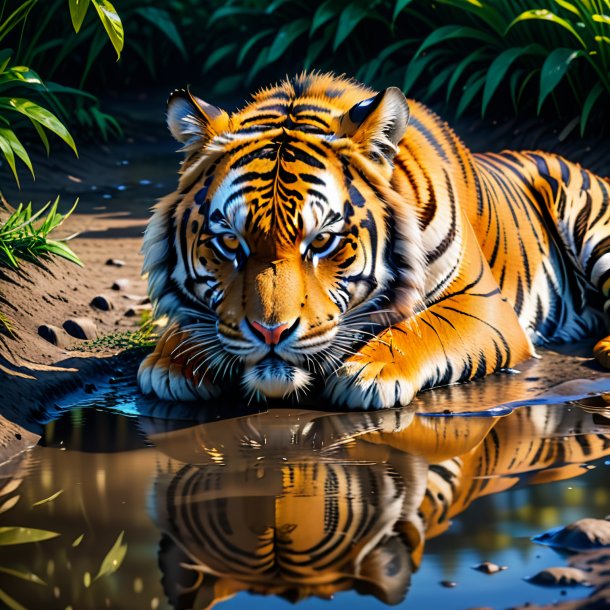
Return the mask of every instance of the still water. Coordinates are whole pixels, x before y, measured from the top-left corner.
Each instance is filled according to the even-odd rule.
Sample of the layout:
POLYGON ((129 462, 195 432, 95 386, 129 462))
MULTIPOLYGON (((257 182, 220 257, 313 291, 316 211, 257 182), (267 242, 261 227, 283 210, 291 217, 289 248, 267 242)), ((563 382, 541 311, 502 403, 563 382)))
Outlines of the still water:
MULTIPOLYGON (((526 602, 544 603, 587 596, 587 588, 540 588, 523 580, 546 567, 565 564, 562 556, 529 540, 546 529, 585 517, 604 517, 610 510, 610 420, 601 388, 609 385, 607 377, 568 385, 562 403, 553 391, 514 410, 506 407, 471 416, 424 412, 425 397, 412 408, 371 413, 338 413, 280 407, 254 413, 243 405, 237 417, 221 418, 225 404, 208 410, 148 401, 138 395, 128 374, 100 385, 95 395, 76 395, 37 415, 43 424, 40 443, 0 467, 0 525, 51 531, 58 535, 43 541, 0 546, 0 589, 25 608, 209 608, 286 608, 298 599, 302 608, 341 608, 379 608, 388 607, 462 609, 483 606, 503 608, 526 602), (508 568, 490 576, 472 568, 483 560, 508 568)), ((474 396, 482 391, 475 385, 461 390, 474 396)))

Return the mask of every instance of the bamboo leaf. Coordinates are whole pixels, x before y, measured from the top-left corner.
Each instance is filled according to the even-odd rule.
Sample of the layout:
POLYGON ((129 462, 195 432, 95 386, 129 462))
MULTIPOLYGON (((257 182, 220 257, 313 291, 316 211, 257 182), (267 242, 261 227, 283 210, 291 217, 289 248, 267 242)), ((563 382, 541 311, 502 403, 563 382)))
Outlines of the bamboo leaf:
MULTIPOLYGON (((259 32, 253 36, 245 43, 241 49, 237 58, 237 65, 241 66, 245 58, 249 52, 259 41, 273 33, 273 29, 268 28, 259 32)), ((236 47, 235 43, 231 48, 236 47)))
POLYGON ((470 105, 472 101, 482 88, 485 82, 485 74, 475 79, 476 73, 475 73, 468 84, 464 87, 464 92, 461 98, 456 111, 456 117, 460 117, 470 105))
POLYGON ((124 32, 122 22, 113 5, 107 0, 91 0, 96 10, 104 28, 117 54, 117 60, 120 58, 124 43, 124 32))
POLYGON ((16 10, 12 12, 9 16, 0 23, 0 42, 9 33, 23 20, 27 17, 32 7, 36 4, 37 0, 26 0, 20 4, 16 10))
POLYGON ((165 10, 151 6, 136 8, 136 12, 146 19, 161 31, 170 40, 186 60, 187 53, 180 35, 169 13, 165 10))
POLYGON ((446 102, 450 99, 452 93, 459 80, 470 65, 482 60, 489 52, 484 48, 479 48, 468 55, 455 67, 452 75, 447 85, 446 94, 446 102))
POLYGON ((77 33, 79 32, 87 12, 91 0, 69 0, 69 8, 72 22, 75 32, 77 33))
POLYGON ((64 490, 62 489, 48 497, 39 501, 35 502, 32 506, 33 507, 39 506, 45 504, 54 500, 62 494, 64 490))
POLYGON ((61 534, 56 532, 38 529, 13 526, 11 527, 0 527, 0 546, 2 546, 38 542, 57 537, 61 534))
POLYGON ((548 95, 554 90, 566 73, 569 68, 572 61, 577 58, 585 55, 584 51, 562 48, 558 48, 551 52, 546 59, 541 69, 540 84, 540 90, 538 99, 537 112, 540 113, 543 104, 548 95))
POLYGON ((122 543, 124 532, 122 531, 112 547, 103 560, 99 570, 93 581, 95 581, 104 576, 115 572, 120 566, 127 552, 127 544, 122 543))
POLYGON ((229 44, 221 46, 217 48, 212 51, 203 65, 202 72, 205 73, 229 55, 238 48, 236 43, 229 43, 229 44))
POLYGON ((43 143, 43 145, 48 156, 50 152, 50 147, 48 139, 44 130, 37 121, 30 119, 30 121, 37 132, 43 143))

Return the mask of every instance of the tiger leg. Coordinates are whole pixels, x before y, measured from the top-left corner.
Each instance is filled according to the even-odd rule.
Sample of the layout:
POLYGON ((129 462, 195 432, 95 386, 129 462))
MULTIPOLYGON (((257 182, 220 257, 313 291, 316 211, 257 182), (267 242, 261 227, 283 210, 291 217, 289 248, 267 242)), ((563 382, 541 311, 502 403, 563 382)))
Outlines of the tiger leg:
POLYGON ((336 404, 351 408, 378 409, 408 404, 417 392, 425 388, 465 381, 517 364, 533 355, 532 345, 519 323, 516 313, 500 292, 487 264, 481 257, 478 280, 456 290, 427 309, 384 331, 365 345, 345 362, 330 379, 326 388, 326 395, 336 404))
POLYGON ((159 340, 153 352, 146 357, 140 365, 138 372, 138 383, 142 392, 146 394, 154 394, 161 399, 185 401, 206 400, 216 395, 218 391, 212 384, 205 380, 205 372, 197 370, 198 361, 190 358, 185 346, 188 339, 188 333, 180 330, 177 325, 172 325, 164 333, 159 340))
MULTIPOLYGON (((594 270, 603 267, 599 274, 594 275, 592 278, 593 281, 599 277, 597 284, 605 299, 604 306, 604 314, 606 322, 610 324, 610 248, 598 261, 594 266, 594 270)), ((593 350, 593 354, 597 361, 606 369, 610 369, 610 335, 607 335, 595 344, 593 350)))

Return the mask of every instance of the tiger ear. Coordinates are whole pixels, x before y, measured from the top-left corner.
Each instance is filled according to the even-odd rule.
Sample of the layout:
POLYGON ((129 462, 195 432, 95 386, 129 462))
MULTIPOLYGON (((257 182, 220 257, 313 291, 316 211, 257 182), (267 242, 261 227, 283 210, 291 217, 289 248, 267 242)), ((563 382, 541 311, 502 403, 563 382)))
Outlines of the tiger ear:
POLYGON ((401 90, 396 87, 390 87, 376 95, 356 104, 340 118, 340 136, 348 136, 353 140, 360 143, 367 153, 374 159, 382 157, 391 162, 397 151, 397 145, 404 136, 410 115, 407 101, 401 90))
POLYGON ((204 145, 215 136, 229 129, 229 116, 226 111, 207 103, 193 95, 188 89, 172 91, 167 103, 167 121, 169 129, 176 140, 183 143, 185 151, 195 145, 200 146, 204 145))

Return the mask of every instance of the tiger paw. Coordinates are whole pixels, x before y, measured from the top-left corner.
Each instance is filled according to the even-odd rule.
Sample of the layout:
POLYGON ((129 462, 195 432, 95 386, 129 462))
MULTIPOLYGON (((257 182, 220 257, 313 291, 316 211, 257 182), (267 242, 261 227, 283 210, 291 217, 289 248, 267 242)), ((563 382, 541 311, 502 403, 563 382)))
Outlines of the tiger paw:
POLYGON ((202 379, 197 382, 193 379, 186 376, 183 366, 172 361, 171 356, 166 356, 155 351, 147 356, 140 365, 138 372, 138 383, 142 392, 146 394, 155 394, 159 399, 182 401, 207 400, 214 397, 217 393, 217 389, 202 379))
POLYGON ((594 356, 599 363, 606 369, 610 369, 610 336, 609 336, 602 339, 594 346, 593 351, 594 356))
POLYGON ((419 389, 405 376, 404 372, 399 371, 394 363, 356 360, 352 360, 343 364, 328 381, 325 391, 325 396, 329 398, 334 405, 357 409, 372 410, 403 406, 409 404, 419 389))

